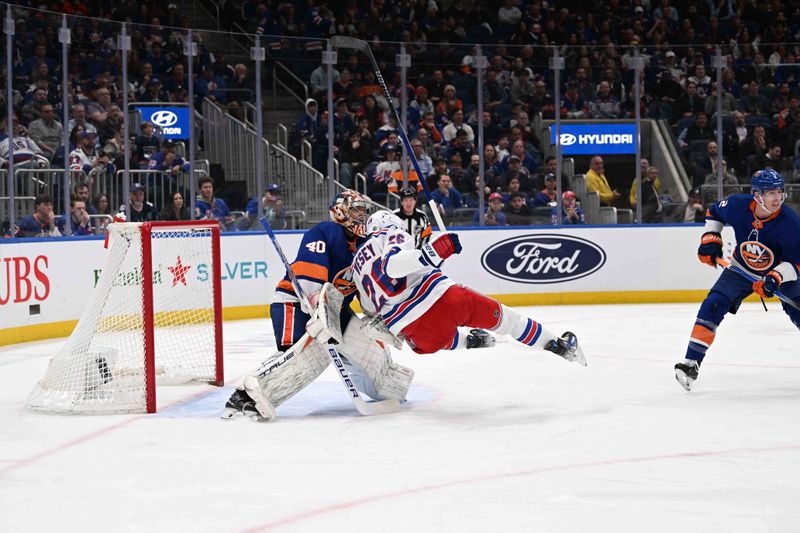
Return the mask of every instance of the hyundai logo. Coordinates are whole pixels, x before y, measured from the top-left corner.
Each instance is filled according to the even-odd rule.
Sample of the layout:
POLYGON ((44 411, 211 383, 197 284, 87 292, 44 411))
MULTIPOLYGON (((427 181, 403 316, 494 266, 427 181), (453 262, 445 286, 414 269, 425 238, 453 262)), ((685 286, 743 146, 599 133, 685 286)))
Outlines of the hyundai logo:
POLYGON ((577 141, 577 137, 573 134, 569 133, 562 133, 561 136, 561 144, 565 146, 568 146, 573 144, 577 141))
POLYGON ((168 127, 173 125, 177 123, 178 119, 177 115, 174 112, 166 110, 161 110, 156 112, 151 115, 151 121, 155 124, 161 127, 168 127))
POLYGON ((591 242, 574 236, 547 234, 536 234, 510 238, 495 244, 486 250, 481 257, 481 264, 490 274, 505 280, 522 283, 541 284, 569 281, 587 276, 600 269, 606 261, 606 254, 603 249, 591 242))

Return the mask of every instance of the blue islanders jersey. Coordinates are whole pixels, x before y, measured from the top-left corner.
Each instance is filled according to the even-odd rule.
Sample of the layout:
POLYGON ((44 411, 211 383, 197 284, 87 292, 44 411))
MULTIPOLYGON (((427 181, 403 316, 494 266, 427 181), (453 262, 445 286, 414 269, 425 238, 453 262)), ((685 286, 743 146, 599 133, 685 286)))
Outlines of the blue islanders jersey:
POLYGON ((755 215, 756 201, 751 194, 735 194, 711 206, 707 211, 706 220, 716 221, 731 226, 735 232, 736 244, 733 257, 745 268, 758 275, 762 275, 782 263, 790 263, 796 275, 800 269, 800 216, 788 206, 784 205, 766 219, 758 219, 755 215))
MULTIPOLYGON (((296 257, 291 267, 307 297, 319 291, 325 282, 329 282, 342 292, 345 298, 343 307, 347 307, 355 296, 356 289, 352 279, 351 265, 356 248, 363 240, 356 237, 348 238, 343 227, 331 221, 323 221, 307 231, 303 237, 296 257)), ((297 297, 287 274, 278 284, 273 302, 298 302, 297 297)))

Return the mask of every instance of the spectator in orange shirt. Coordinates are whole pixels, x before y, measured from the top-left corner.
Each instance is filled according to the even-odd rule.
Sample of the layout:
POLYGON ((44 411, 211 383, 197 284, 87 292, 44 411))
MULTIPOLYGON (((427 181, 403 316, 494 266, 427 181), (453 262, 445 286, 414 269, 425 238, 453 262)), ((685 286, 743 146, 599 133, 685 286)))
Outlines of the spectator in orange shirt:
MULTIPOLYGON (((413 166, 407 156, 403 156, 402 160, 406 163, 408 170, 408 187, 415 189, 418 195, 424 189, 420 182, 419 176, 413 168, 413 166)), ((395 194, 399 194, 400 189, 403 188, 403 173, 402 168, 392 173, 391 178, 388 184, 388 191, 395 194)))

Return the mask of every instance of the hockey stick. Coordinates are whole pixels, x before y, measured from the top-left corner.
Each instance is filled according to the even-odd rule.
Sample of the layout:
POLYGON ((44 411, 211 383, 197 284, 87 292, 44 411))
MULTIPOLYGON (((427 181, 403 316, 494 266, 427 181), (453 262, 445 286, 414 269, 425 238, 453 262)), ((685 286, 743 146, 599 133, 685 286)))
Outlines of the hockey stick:
MULTIPOLYGON (((359 413, 366 416, 386 414, 399 410, 400 402, 395 399, 389 399, 369 402, 364 400, 359 393, 350 377, 338 352, 332 344, 325 344, 320 342, 333 361, 338 375, 347 389, 355 406, 359 413)), ((260 218, 260 220, 284 266, 293 286, 302 305, 307 309, 309 315, 311 308, 310 303, 288 261, 266 217, 260 218)))
POLYGON ((433 199, 427 184, 426 177, 422 173, 415 155, 411 147, 409 138, 406 132, 399 114, 393 103, 393 101, 383 78, 376 60, 367 41, 347 36, 335 35, 330 38, 331 45, 336 48, 355 49, 367 55, 371 62, 374 73, 382 89, 384 97, 387 101, 389 108, 397 122, 398 129, 402 138, 404 145, 422 186, 429 206, 440 231, 445 232, 446 228, 436 203, 433 199))
MULTIPOLYGON (((761 281, 761 279, 754 275, 721 258, 717 258, 716 261, 719 265, 735 272, 752 282, 761 281)), ((800 305, 790 298, 781 292, 776 290, 773 295, 779 298, 779 299, 795 309, 800 310, 800 305)))

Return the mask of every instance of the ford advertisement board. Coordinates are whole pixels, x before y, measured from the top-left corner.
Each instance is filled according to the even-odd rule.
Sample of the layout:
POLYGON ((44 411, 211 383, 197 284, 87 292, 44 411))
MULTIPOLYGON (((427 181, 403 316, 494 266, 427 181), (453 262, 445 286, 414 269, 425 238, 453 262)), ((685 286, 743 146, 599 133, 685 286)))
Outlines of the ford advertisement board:
MULTIPOLYGON (((627 154, 636 154, 636 124, 617 124, 592 123, 590 124, 561 124, 561 142, 563 155, 627 154)), ((550 125, 550 141, 553 146, 556 142, 555 131, 555 125, 550 125)))
POLYGON ((499 242, 486 249, 481 258, 481 264, 486 271, 499 278, 515 282, 533 284, 544 284, 570 281, 587 276, 599 270, 606 263, 606 253, 601 247, 585 239, 568 235, 546 234, 531 234, 511 238, 499 242))
POLYGON ((156 125, 162 133, 164 139, 190 139, 190 109, 186 107, 137 106, 134 108, 142 114, 142 121, 149 121, 156 125))

